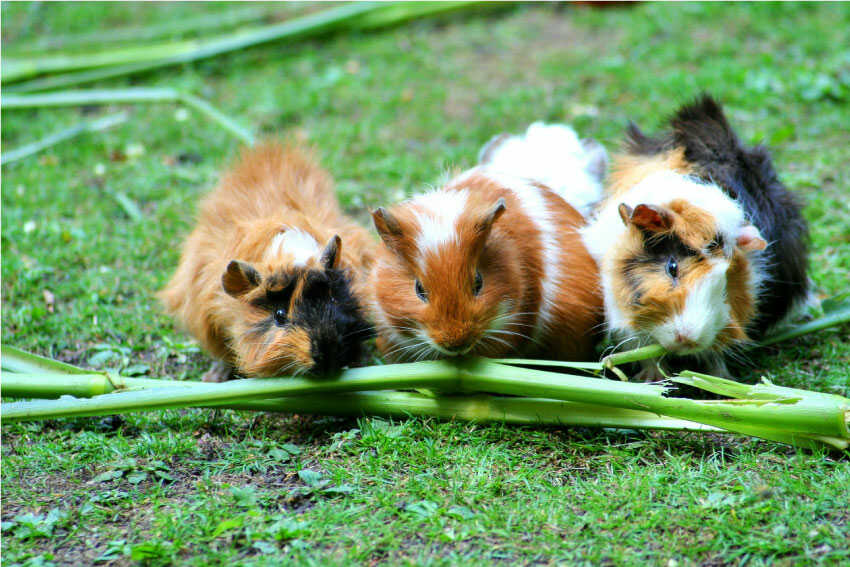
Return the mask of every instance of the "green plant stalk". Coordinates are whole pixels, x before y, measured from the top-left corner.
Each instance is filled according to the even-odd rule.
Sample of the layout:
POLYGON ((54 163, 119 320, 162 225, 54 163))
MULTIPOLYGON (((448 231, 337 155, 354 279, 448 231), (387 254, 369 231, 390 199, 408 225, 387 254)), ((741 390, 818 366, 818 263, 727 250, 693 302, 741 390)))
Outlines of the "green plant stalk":
POLYGON ((202 382, 177 381, 141 378, 126 378, 110 372, 76 374, 67 374, 33 371, 25 372, 9 371, 5 368, 0 385, 3 397, 50 399, 55 399, 67 395, 77 398, 90 398, 119 391, 132 391, 150 389, 155 389, 203 387, 208 385, 202 382))
POLYGON ((285 38, 298 39, 334 31, 365 13, 383 9, 381 4, 369 2, 353 2, 347 4, 280 23, 225 35, 211 39, 163 43, 105 52, 64 57, 51 57, 27 60, 7 59, 3 60, 3 82, 10 83, 41 74, 129 64, 151 64, 159 67, 189 62, 285 38))
MULTIPOLYGON (((30 419, 104 415, 154 409, 177 408, 233 402, 250 399, 262 399, 291 395, 322 394, 335 394, 353 391, 422 388, 456 389, 458 384, 458 372, 454 365, 445 361, 430 361, 413 364, 398 364, 346 370, 336 379, 271 378, 230 381, 222 384, 206 384, 192 388, 162 388, 105 394, 91 399, 76 399, 27 402, 15 402, 4 405, 2 418, 5 423, 30 419)), ((95 374, 78 376, 101 376, 95 374)))
POLYGON ((545 367, 556 367, 583 370, 594 373, 599 373, 605 368, 601 362, 580 362, 552 360, 523 359, 517 358, 500 358, 498 359, 490 359, 492 362, 509 365, 545 367))
POLYGON ((839 448, 846 448, 850 439, 847 421, 850 417, 850 399, 783 387, 772 399, 755 399, 712 401, 664 397, 667 387, 650 384, 624 383, 508 366, 478 359, 463 361, 457 365, 446 361, 438 361, 347 370, 339 380, 271 379, 242 380, 219 385, 202 385, 190 389, 170 388, 103 395, 91 400, 63 400, 44 402, 18 402, 5 405, 2 417, 8 421, 28 419, 101 415, 150 409, 230 404, 241 400, 316 394, 336 394, 354 391, 403 388, 432 388, 447 391, 486 392, 559 400, 594 406, 606 406, 655 414, 695 422, 736 432, 808 447, 823 442, 839 448))
POLYGON ((601 362, 604 368, 611 369, 618 365, 660 357, 667 353, 666 349, 658 344, 652 344, 640 348, 616 353, 604 357, 601 362))
POLYGON ((40 372, 72 374, 89 374, 90 371, 52 359, 24 351, 6 344, 3 344, 0 348, 0 367, 3 371, 23 373, 38 373, 40 372))
POLYGON ((458 419, 463 421, 621 428, 640 428, 723 433, 721 429, 688 421, 659 416, 645 412, 555 400, 494 396, 485 394, 429 397, 414 393, 389 391, 385 392, 357 392, 330 397, 314 395, 233 403, 218 407, 258 411, 350 416, 375 415, 389 417, 427 416, 442 419, 458 419))
MULTIPOLYGON (((221 37, 199 44, 196 48, 153 60, 122 64, 55 75, 4 86, 4 92, 31 92, 55 89, 120 76, 125 76, 211 57, 224 53, 282 39, 295 40, 317 37, 345 29, 359 29, 363 20, 362 29, 370 29, 395 25, 416 17, 432 16, 442 12, 455 11, 463 7, 488 6, 486 2, 436 3, 426 10, 417 7, 417 3, 407 2, 397 4, 388 3, 353 2, 345 5, 300 17, 282 23, 221 37), (378 17, 379 12, 386 12, 385 16, 378 17)), ((24 66, 19 69, 31 69, 32 65, 24 66)))
POLYGON ((667 388, 660 385, 609 381, 524 368, 515 368, 475 359, 463 367, 461 384, 464 391, 484 391, 502 394, 559 399, 597 405, 603 405, 640 410, 697 422, 753 435, 753 428, 771 430, 779 429, 790 434, 813 436, 850 440, 847 418, 850 413, 850 400, 840 396, 812 395, 806 391, 787 388, 794 391, 799 400, 791 401, 740 400, 720 401, 665 397, 667 388))
MULTIPOLYGON (((373 391, 333 395, 311 395, 199 405, 205 407, 260 411, 327 414, 347 416, 378 415, 390 417, 429 416, 444 419, 459 419, 473 421, 496 421, 521 424, 539 424, 721 432, 716 428, 682 420, 663 417, 646 412, 588 405, 564 401, 494 396, 483 394, 460 396, 428 396, 407 392, 377 392, 373 391)), ((122 377, 110 373, 78 375, 5 373, 2 378, 2 396, 15 397, 58 398, 66 394, 79 398, 88 398, 112 392, 170 388, 192 388, 201 393, 211 385, 195 381, 176 381, 122 377)))
POLYGON ((26 108, 113 104, 128 103, 146 103, 175 102, 184 104, 211 119, 246 144, 253 145, 255 140, 252 133, 199 97, 170 88, 128 88, 126 89, 98 89, 69 91, 28 95, 5 95, 0 102, 4 110, 26 108))
POLYGON ((808 322, 797 325, 791 328, 767 337, 759 343, 759 346, 766 346, 791 339, 834 326, 850 322, 850 307, 846 307, 835 311, 823 315, 823 316, 808 322))
POLYGON ((0 156, 0 165, 5 165, 33 155, 57 144, 85 133, 101 131, 113 127, 126 121, 127 117, 126 113, 117 113, 90 121, 86 121, 48 136, 42 139, 12 150, 2 152, 0 156))
POLYGON ((224 13, 206 14, 148 27, 124 28, 94 33, 55 35, 40 39, 35 43, 15 47, 16 52, 32 52, 60 48, 77 48, 81 46, 93 44, 102 45, 110 43, 156 39, 169 35, 196 33, 202 31, 230 28, 243 24, 260 20, 274 14, 273 10, 265 7, 259 9, 253 6, 246 9, 232 10, 224 13))

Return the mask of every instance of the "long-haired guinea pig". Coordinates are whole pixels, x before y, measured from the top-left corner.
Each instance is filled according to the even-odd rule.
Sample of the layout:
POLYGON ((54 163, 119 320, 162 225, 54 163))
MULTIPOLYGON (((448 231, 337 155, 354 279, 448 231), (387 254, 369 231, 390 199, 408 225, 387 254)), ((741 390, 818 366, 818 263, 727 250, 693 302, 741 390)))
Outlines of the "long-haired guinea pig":
POLYGON ((160 295, 167 309, 218 361, 203 378, 211 382, 226 379, 233 370, 245 376, 269 376, 328 373, 359 361, 362 341, 372 332, 361 311, 361 289, 373 261, 375 244, 366 230, 343 216, 333 191, 331 179, 307 153, 295 147, 271 143, 247 150, 235 167, 225 174, 217 188, 202 201, 197 226, 185 242, 177 271, 160 295))
MULTIPOLYGON (((797 201, 778 180, 767 150, 742 146, 717 103, 706 94, 695 102, 679 109, 670 122, 671 132, 658 137, 647 137, 634 124, 629 127, 626 152, 615 159, 605 202, 583 234, 586 245, 601 265, 608 328, 616 340, 659 343, 675 355, 693 355, 713 372, 726 374, 725 355, 734 355, 737 346, 757 339, 808 298, 807 261, 807 228, 797 201)), ((645 377, 657 377, 654 364, 646 364, 645 377)))
POLYGON ((593 353, 594 331, 602 322, 602 303, 596 264, 585 249, 577 230, 586 221, 578 211, 587 207, 589 202, 566 203, 552 187, 597 187, 586 200, 601 198, 598 156, 602 146, 581 142, 567 126, 534 124, 524 136, 496 138, 483 149, 479 166, 461 174, 440 188, 387 209, 378 207, 373 213, 374 224, 383 241, 371 277, 372 305, 380 350, 391 360, 411 360, 468 354, 494 356, 529 353, 550 358, 584 359, 593 353))

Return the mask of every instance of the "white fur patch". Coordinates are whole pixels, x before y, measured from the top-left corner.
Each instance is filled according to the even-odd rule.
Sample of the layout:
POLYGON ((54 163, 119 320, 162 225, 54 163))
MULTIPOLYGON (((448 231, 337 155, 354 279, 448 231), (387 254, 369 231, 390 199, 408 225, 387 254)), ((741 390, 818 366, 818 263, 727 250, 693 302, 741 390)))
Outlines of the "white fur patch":
POLYGON ((558 242, 556 226, 551 219, 551 214, 547 206, 543 191, 526 180, 494 172, 487 167, 476 168, 475 172, 486 176, 513 192, 522 204, 523 209, 540 233, 542 245, 543 274, 542 281, 542 299, 534 335, 538 337, 545 327, 549 324, 555 297, 559 288, 561 266, 560 261, 561 252, 558 242))
POLYGON ((743 209, 716 185, 702 183, 692 177, 672 172, 653 173, 617 199, 609 200, 587 227, 581 229, 583 239, 591 254, 599 261, 626 230, 617 209, 622 202, 634 208, 640 204, 651 204, 663 206, 677 199, 683 199, 695 206, 705 210, 714 216, 718 232, 724 236, 727 245, 732 246, 736 241, 739 231, 746 223, 743 209))
POLYGON ((525 134, 511 137, 501 142, 494 150, 485 166, 494 173, 540 182, 554 191, 584 216, 589 214, 593 205, 602 198, 602 188, 600 180, 590 172, 593 160, 597 158, 595 154, 586 150, 575 131, 567 125, 536 122, 529 126, 525 134))
POLYGON ((292 263, 296 266, 303 266, 307 264, 310 259, 316 258, 320 255, 322 250, 318 242, 309 234, 297 228, 292 228, 278 234, 274 237, 266 253, 266 257, 292 256, 292 263))
POLYGON ((728 260, 709 260, 713 263, 712 269, 705 277, 698 281, 694 288, 688 293, 683 312, 672 314, 668 320, 651 331, 652 336, 669 351, 682 353, 707 349, 713 343, 717 335, 730 322, 730 307, 726 300, 726 275, 729 265, 728 260), (684 348, 675 341, 678 334, 696 343, 698 347, 684 348))
POLYGON ((457 222, 465 209, 468 198, 468 191, 464 189, 456 191, 436 190, 414 197, 410 203, 419 207, 415 212, 415 216, 420 228, 417 238, 417 245, 420 252, 424 257, 426 252, 433 252, 447 243, 457 241, 457 222))

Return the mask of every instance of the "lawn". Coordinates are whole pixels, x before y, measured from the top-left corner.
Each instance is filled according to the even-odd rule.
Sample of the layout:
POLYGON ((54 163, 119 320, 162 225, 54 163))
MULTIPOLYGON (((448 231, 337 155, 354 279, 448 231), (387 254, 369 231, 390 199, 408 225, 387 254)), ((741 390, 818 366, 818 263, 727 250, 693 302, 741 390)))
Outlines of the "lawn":
MULTIPOLYGON (((414 419, 348 419, 203 410, 187 410, 2 426, 2 557, 6 565, 153 564, 412 564, 798 565, 850 563, 850 461, 847 454, 805 451, 747 438, 636 431, 521 427, 414 419)), ((744 141, 770 145, 782 180, 804 200, 812 237, 811 276, 821 297, 847 291, 850 258, 850 6, 839 4, 677 5, 644 4, 603 9, 549 5, 530 5, 294 44, 272 44, 94 86, 168 86, 196 93, 261 136, 294 136, 313 144, 335 178, 345 208, 365 223, 369 207, 391 203, 433 182, 448 168, 471 166, 482 143, 500 131, 518 131, 533 120, 565 121, 614 150, 629 119, 652 131, 679 104, 707 88, 722 101, 744 141)), ((233 136, 198 113, 169 104, 3 111, 2 149, 13 149, 80 121, 126 108, 130 119, 110 131, 88 134, 2 168, 2 341, 86 367, 119 369, 127 375, 196 379, 210 361, 163 313, 154 297, 176 266, 179 242, 191 229, 196 202, 240 149, 233 136), (137 205, 141 215, 129 215, 122 195, 137 205)), ((232 8, 225 5, 58 4, 3 3, 3 53, 48 36, 163 23, 232 8)), ((765 376, 778 384, 850 395, 850 328, 846 325, 754 353, 742 381, 765 376)), ((279 6, 283 16, 305 7, 279 6)))

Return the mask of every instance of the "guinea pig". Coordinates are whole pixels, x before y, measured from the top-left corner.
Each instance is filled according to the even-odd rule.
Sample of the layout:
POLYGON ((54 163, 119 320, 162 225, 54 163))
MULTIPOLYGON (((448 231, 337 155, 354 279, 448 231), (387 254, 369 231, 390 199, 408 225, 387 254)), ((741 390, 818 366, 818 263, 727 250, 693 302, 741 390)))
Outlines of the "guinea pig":
POLYGON ((391 360, 415 360, 466 355, 499 356, 524 353, 555 359, 585 359, 593 353, 594 331, 602 322, 602 302, 596 264, 583 245, 577 229, 586 222, 578 210, 589 205, 585 201, 570 205, 536 175, 539 170, 546 182, 560 188, 574 184, 598 187, 590 201, 601 197, 599 178, 593 178, 595 163, 571 129, 566 126, 534 124, 524 136, 501 136, 483 148, 480 165, 459 175, 439 189, 424 193, 393 207, 374 210, 373 222, 382 240, 371 275, 372 309, 381 352, 391 360), (559 172, 557 164, 570 164, 559 172))
POLYGON ((203 378, 207 381, 227 380, 234 371, 245 376, 277 376, 310 373, 322 375, 359 361, 362 341, 373 332, 362 314, 362 289, 374 258, 375 243, 366 230, 343 216, 333 191, 331 179, 313 160, 307 152, 295 147, 269 143, 246 151, 236 165, 224 175, 218 186, 202 200, 197 226, 185 242, 177 271, 160 295, 168 311, 218 360, 203 378))
MULTIPOLYGON (((706 94, 696 101, 679 109, 670 121, 670 132, 657 137, 647 137, 634 124, 629 126, 625 153, 615 158, 606 196, 596 215, 582 233, 586 246, 601 265, 607 328, 617 341, 657 342, 674 355, 695 357, 700 365, 717 374, 727 375, 725 359, 736 356, 737 348, 758 339, 808 298, 807 259, 807 228, 797 200, 778 180, 769 155, 763 147, 745 147, 740 143, 716 101, 706 94)), ((648 379, 660 377, 655 363, 645 363, 643 377, 648 379)))

